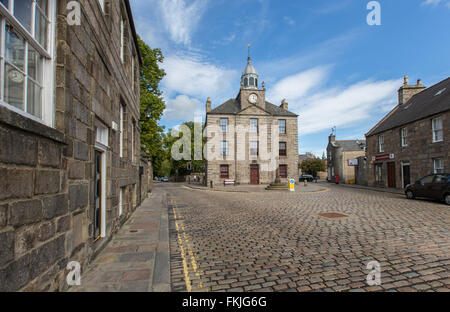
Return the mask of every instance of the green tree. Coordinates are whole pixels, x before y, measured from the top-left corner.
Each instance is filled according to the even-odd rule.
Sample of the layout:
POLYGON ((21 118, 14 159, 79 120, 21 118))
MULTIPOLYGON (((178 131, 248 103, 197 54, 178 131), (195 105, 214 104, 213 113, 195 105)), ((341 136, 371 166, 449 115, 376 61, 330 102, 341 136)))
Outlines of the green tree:
POLYGON ((164 70, 159 67, 164 58, 160 49, 152 49, 138 36, 139 46, 142 58, 142 65, 140 69, 140 113, 141 147, 142 151, 148 155, 152 160, 156 170, 162 163, 162 157, 164 153, 163 147, 164 139, 164 127, 159 126, 159 122, 166 106, 165 105, 159 85, 165 74, 164 70))
POLYGON ((322 171, 326 171, 325 163, 321 159, 315 158, 317 159, 310 159, 306 160, 301 163, 300 168, 301 169, 303 173, 308 174, 315 176, 317 176, 317 173, 322 171))

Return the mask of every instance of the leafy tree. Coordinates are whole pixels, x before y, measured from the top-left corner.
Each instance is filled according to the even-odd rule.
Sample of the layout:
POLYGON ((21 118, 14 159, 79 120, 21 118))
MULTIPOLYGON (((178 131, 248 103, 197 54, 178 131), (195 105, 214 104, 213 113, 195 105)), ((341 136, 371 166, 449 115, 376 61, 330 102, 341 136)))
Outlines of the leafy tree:
POLYGON ((141 147, 142 151, 148 155, 152 160, 156 171, 162 163, 161 154, 165 152, 163 151, 164 131, 164 127, 161 127, 158 123, 163 113, 166 106, 162 97, 162 92, 159 88, 159 84, 165 75, 165 71, 158 66, 163 62, 164 58, 160 49, 151 49, 138 35, 138 41, 142 59, 142 65, 140 69, 140 113, 141 147))
POLYGON ((326 171, 326 169, 324 161, 320 159, 316 158, 317 159, 308 159, 302 162, 300 166, 300 170, 301 169, 303 173, 309 174, 317 177, 317 173, 322 171, 326 171))

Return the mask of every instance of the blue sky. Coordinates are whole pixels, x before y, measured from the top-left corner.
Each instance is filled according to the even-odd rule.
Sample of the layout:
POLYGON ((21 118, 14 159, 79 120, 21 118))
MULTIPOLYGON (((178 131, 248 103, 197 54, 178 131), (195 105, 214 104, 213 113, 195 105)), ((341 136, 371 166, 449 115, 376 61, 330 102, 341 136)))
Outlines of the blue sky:
POLYGON ((267 100, 278 105, 286 97, 291 111, 299 114, 299 153, 312 152, 320 156, 325 150, 332 127, 337 126, 337 139, 361 139, 389 111, 397 104, 397 90, 401 86, 404 75, 409 75, 411 85, 421 78, 425 86, 430 86, 450 76, 450 0, 390 0, 378 1, 381 5, 381 26, 369 26, 366 21, 368 0, 194 0, 131 0, 133 12, 138 33, 153 48, 161 48, 165 57, 163 68, 168 72, 161 84, 167 107, 161 123, 169 128, 194 119, 194 114, 204 115, 205 100, 210 96, 214 107, 237 95, 240 85, 240 76, 246 64, 248 42, 252 44, 251 55, 261 81, 266 81, 267 100))

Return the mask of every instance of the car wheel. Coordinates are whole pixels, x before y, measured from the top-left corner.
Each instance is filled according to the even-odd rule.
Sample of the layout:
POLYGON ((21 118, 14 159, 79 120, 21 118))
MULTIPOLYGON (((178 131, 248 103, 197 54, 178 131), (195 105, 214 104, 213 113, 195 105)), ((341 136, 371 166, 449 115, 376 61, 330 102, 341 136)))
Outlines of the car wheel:
POLYGON ((447 194, 445 197, 445 203, 448 205, 450 205, 450 194, 447 194))
POLYGON ((413 192, 409 190, 409 191, 406 192, 406 195, 407 199, 414 199, 415 197, 413 192))

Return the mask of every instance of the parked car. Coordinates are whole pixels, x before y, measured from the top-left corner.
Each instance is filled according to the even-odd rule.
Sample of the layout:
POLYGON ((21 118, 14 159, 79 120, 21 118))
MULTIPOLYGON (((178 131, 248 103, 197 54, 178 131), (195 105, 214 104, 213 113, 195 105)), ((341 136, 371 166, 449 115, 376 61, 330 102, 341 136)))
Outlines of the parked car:
POLYGON ((443 173, 441 174, 434 174, 426 176, 414 183, 406 186, 405 191, 406 196, 408 199, 421 198, 427 198, 436 200, 443 201, 448 205, 450 205, 450 174, 443 173))
POLYGON ((164 177, 160 179, 162 180, 160 181, 165 182, 169 182, 169 181, 168 177, 164 177))
POLYGON ((299 178, 299 182, 304 182, 305 180, 309 182, 312 182, 316 179, 311 175, 302 174, 299 178))

